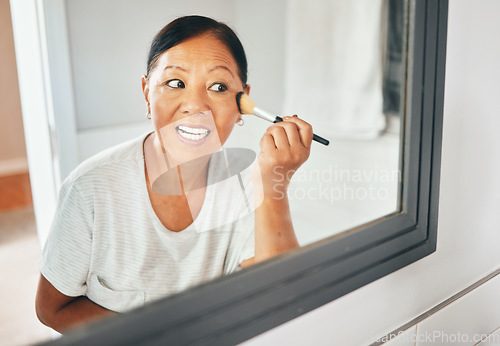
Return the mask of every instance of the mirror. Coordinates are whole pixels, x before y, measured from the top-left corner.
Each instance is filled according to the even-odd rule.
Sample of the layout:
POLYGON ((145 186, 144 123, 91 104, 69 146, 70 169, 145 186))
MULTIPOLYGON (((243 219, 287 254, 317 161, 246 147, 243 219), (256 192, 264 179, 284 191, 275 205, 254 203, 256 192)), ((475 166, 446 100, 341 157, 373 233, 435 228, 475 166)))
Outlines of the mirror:
MULTIPOLYGON (((444 64, 443 43, 436 45, 436 37, 441 37, 446 27, 446 1, 433 4, 422 1, 413 1, 410 12, 405 1, 381 2, 380 19, 377 23, 381 26, 380 35, 369 45, 387 47, 393 44, 399 48, 399 52, 410 52, 411 61, 408 65, 407 55, 389 54, 390 49, 382 49, 375 53, 357 54, 361 57, 369 55, 368 65, 382 65, 380 75, 372 77, 383 84, 377 92, 382 95, 382 117, 375 117, 369 128, 357 129, 353 120, 356 116, 343 118, 345 113, 333 109, 359 106, 357 102, 341 105, 350 98, 358 100, 360 96, 345 96, 335 101, 336 94, 329 99, 321 93, 335 90, 335 83, 314 85, 304 92, 311 104, 303 104, 303 118, 311 122, 317 133, 332 140, 332 147, 315 147, 308 162, 301 168, 303 176, 297 172, 290 190, 293 220, 297 234, 304 248, 203 286, 197 287, 149 306, 144 310, 132 312, 116 323, 104 323, 101 328, 93 326, 101 336, 107 334, 104 327, 129 325, 137 316, 159 318, 166 310, 178 307, 181 313, 163 318, 162 322, 172 328, 178 327, 195 316, 211 313, 215 316, 221 312, 246 307, 251 316, 262 316, 264 309, 250 313, 252 303, 258 300, 259 310, 264 301, 272 302, 266 309, 277 309, 287 303, 277 297, 286 297, 289 302, 300 301, 299 296, 305 296, 314 288, 335 287, 328 279, 343 284, 356 275, 346 274, 342 266, 371 273, 366 267, 366 259, 357 256, 366 254, 359 249, 365 249, 370 263, 379 263, 383 269, 377 270, 377 274, 368 275, 331 294, 326 298, 318 298, 322 294, 318 290, 312 295, 318 297, 315 302, 277 319, 281 322, 299 315, 371 280, 430 253, 435 245, 435 232, 432 227, 435 223, 432 213, 436 210, 436 197, 432 193, 426 194, 432 181, 438 181, 439 175, 435 171, 440 159, 433 159, 432 171, 428 165, 421 165, 416 158, 432 158, 433 152, 439 149, 440 141, 439 133, 440 97, 442 75, 431 69, 444 64), (317 178, 323 183, 328 183, 326 196, 336 203, 309 203, 303 196, 310 198, 314 196, 309 191, 320 190, 317 178), (411 247, 418 250, 418 256, 408 249, 408 258, 397 264, 383 266, 382 256, 390 256, 411 247), (433 145, 420 147, 420 131, 431 136, 433 145), (377 203, 368 199, 370 189, 374 189, 380 198, 387 195, 387 201, 377 203), (404 24, 399 26, 401 41, 389 38, 394 31, 388 29, 399 22, 404 24), (340 119, 331 126, 332 119, 325 118, 325 109, 331 110, 340 119), (394 113, 400 124, 387 128, 382 122, 393 122, 388 113, 394 113), (401 16, 395 16, 390 3, 401 6, 401 16), (409 30, 421 23, 425 23, 423 32, 409 30), (419 176, 432 176, 429 186, 423 178, 418 186, 419 176), (328 99, 327 106, 314 101, 319 94, 321 100, 328 99), (344 210, 335 216, 333 205, 344 210), (418 90, 421 86, 422 82, 426 92, 419 96, 418 90), (320 232, 301 232, 301 221, 304 230, 313 229, 320 232), (347 193, 354 198, 343 205, 347 193), (321 279, 315 285, 310 283, 321 274, 321 279), (426 79, 418 79, 426 71, 430 71, 426 79), (388 94, 399 100, 389 102, 388 94), (336 200, 333 191, 343 197, 336 200), (377 141, 381 138, 384 143, 377 147, 377 141), (416 221, 426 224, 421 229, 416 221), (410 33, 410 41, 406 41, 406 33, 410 33), (418 108, 421 103, 427 112, 418 108), (374 56, 379 54, 385 58, 379 59, 374 56), (339 124, 344 124, 340 129, 334 127, 339 124), (435 99, 436 103, 429 103, 429 99, 435 99), (438 51, 432 50, 433 42, 438 51), (387 191, 387 194, 380 195, 380 191, 387 191), (314 114, 310 114, 310 109, 315 109, 314 114), (425 69, 422 62, 426 58, 425 69), (431 19, 425 20, 429 13, 431 19), (393 136, 388 140, 385 135, 393 136), (312 159, 317 154, 317 161, 312 159)), ((293 61, 284 60, 287 44, 292 46, 297 43, 283 38, 274 44, 264 41, 278 33, 288 33, 288 29, 272 30, 265 26, 266 21, 282 24, 281 28, 288 28, 285 15, 292 13, 294 1, 284 2, 280 4, 289 6, 286 11, 265 3, 252 11, 242 2, 236 2, 224 8, 225 15, 214 13, 216 6, 197 3, 196 12, 201 13, 201 8, 206 7, 203 13, 232 24, 228 13, 236 13, 235 17, 251 23, 247 26, 232 25, 240 36, 250 58, 255 54, 255 61, 272 62, 258 65, 260 70, 250 71, 250 82, 253 86, 252 97, 261 107, 280 114, 289 112, 288 107, 301 107, 296 94, 315 81, 327 76, 314 71, 313 67, 322 65, 314 61, 309 64, 311 75, 301 75, 304 64, 293 70, 293 61), (250 33, 245 33, 245 27, 253 33, 263 32, 262 38, 252 42, 250 33), (256 11, 262 18, 262 25, 255 26, 256 11), (281 45, 283 54, 268 54, 281 45), (282 79, 268 77, 283 71, 282 79), (297 83, 289 83, 289 78, 296 78, 297 83), (287 85, 286 89, 279 89, 279 84, 287 85), (292 71, 292 76, 287 76, 286 71, 292 71), (268 87, 256 87, 260 84, 268 87)), ((120 136, 130 135, 143 128, 134 120, 138 111, 131 111, 132 107, 123 110, 123 114, 132 114, 128 124, 117 125, 108 115, 119 112, 110 109, 106 111, 95 109, 94 121, 103 121, 105 125, 85 121, 81 117, 86 113, 81 110, 94 105, 84 101, 87 94, 77 91, 87 84, 89 95, 97 83, 106 86, 107 81, 103 76, 111 72, 114 64, 110 63, 103 68, 85 70, 77 61, 83 62, 83 57, 97 62, 110 54, 105 45, 89 40, 88 45, 95 44, 98 49, 78 48, 72 46, 76 39, 68 39, 71 59, 73 82, 63 86, 74 90, 74 98, 70 103, 76 106, 73 112, 76 116, 73 128, 58 134, 59 156, 62 177, 66 176, 72 164, 86 158, 103 145, 107 145, 120 136), (74 150, 65 155, 60 142, 63 137, 68 138, 74 150), (83 79, 79 80, 74 71, 79 65, 85 73, 79 74, 83 79)), ((80 13, 87 19, 91 14, 125 16, 128 11, 141 16, 146 6, 122 8, 111 2, 97 5, 82 9, 77 6, 88 6, 72 1, 66 1, 66 11, 69 35, 83 35, 87 30, 102 35, 110 30, 101 30, 98 19, 86 29, 78 28, 78 20, 70 19, 72 13, 80 13)), ((246 138, 241 133, 261 128, 260 134, 267 125, 259 119, 249 118, 244 129, 237 129, 228 143, 238 147, 252 147, 256 142, 245 143, 246 138)), ((136 83, 119 71, 112 85, 132 90, 136 83)), ((251 333, 271 328, 279 322, 271 322, 262 317, 251 333)), ((336 70, 339 65, 334 65, 327 73, 336 76, 340 72, 347 74, 348 69, 340 71, 336 70)), ((63 102, 55 97, 55 115, 63 102)), ((359 71, 353 71, 346 80, 354 83, 353 78, 359 71)), ((56 95, 62 86, 52 84, 52 88, 56 95)), ((86 329, 79 333, 72 334, 74 338, 81 338, 86 329)), ((55 44, 49 39, 52 30, 48 30, 48 47, 55 44)), ((220 314, 222 320, 213 317, 213 324, 224 320, 224 315, 220 314)), ((129 22, 124 20, 121 29, 127 30, 129 22)), ((46 16, 50 17, 49 5, 47 0, 46 16)), ((150 38, 158 29, 158 26, 148 34, 150 38)), ((196 10, 192 7, 182 11, 192 12, 196 10)), ((190 328, 196 327, 201 321, 197 320, 190 328)), ((143 55, 136 66, 143 64, 143 55)), ((52 26, 59 21, 47 21, 52 26)), ((213 334, 223 327, 213 328, 213 334)), ((164 327, 162 333, 173 330, 164 327)), ((130 40, 134 39, 134 34, 129 34, 130 40)), ((233 323, 243 323, 238 318, 233 323)), ((324 2, 329 7, 333 2, 324 2)), ((283 316, 273 312, 273 316, 283 316)), ((101 41, 111 42, 110 38, 101 41)), ((176 15, 185 13, 180 10, 176 15)), ((352 47, 354 51, 361 47, 352 47)), ((62 121, 56 119, 56 125, 62 121)), ((168 7, 173 12, 175 7, 168 7)), ((125 51, 119 56, 126 56, 125 51)), ((329 57, 335 52, 328 52, 329 57)), ((131 100, 136 96, 129 95, 131 100)), ((300 53, 296 58, 300 61, 300 53)))
MULTIPOLYGON (((80 162, 110 146, 138 136, 152 129, 145 117, 145 105, 138 78, 145 72, 146 54, 152 38, 162 26, 178 16, 188 13, 200 13, 228 23, 237 33, 245 48, 249 63, 250 96, 257 106, 274 114, 287 115, 297 114, 312 125, 316 133, 333 141, 327 148, 313 142, 310 158, 294 175, 288 193, 295 232, 301 245, 310 244, 398 211, 401 205, 401 156, 404 116, 405 75, 408 7, 406 1, 357 1, 347 4, 342 1, 325 1, 314 3, 280 0, 272 3, 235 1, 147 2, 129 2, 126 7, 115 1, 69 1, 65 2, 72 84, 65 87, 73 89, 75 124, 72 128, 58 127, 56 114, 56 133, 72 134, 75 150, 59 158, 62 179, 80 162)), ((245 125, 234 129, 225 146, 229 148, 245 148, 260 153, 259 142, 269 123, 252 116, 244 116, 245 125)), ((67 147, 67 140, 62 139, 58 146, 67 147)), ((56 92, 63 87, 55 85, 56 92)))
MULTIPOLYGON (((68 87, 73 90, 75 125, 71 132, 59 119, 68 114, 54 113, 56 135, 73 133, 76 149, 70 162, 60 155, 61 181, 78 164, 113 144, 136 138, 152 130, 151 122, 144 116, 146 107, 140 86, 140 76, 145 73, 147 51, 152 38, 161 27, 180 15, 196 12, 228 23, 239 35, 248 55, 250 94, 259 107, 281 116, 296 114, 310 123, 318 134, 333 141, 326 147, 313 143, 309 159, 294 175, 288 191, 291 215, 298 240, 302 246, 314 243, 398 211, 401 204, 401 156, 404 116, 405 79, 407 4, 403 1, 326 1, 305 3, 301 1, 249 2, 242 1, 188 2, 168 1, 158 2, 130 1, 126 6, 116 1, 65 1, 68 42, 68 56, 72 83, 68 87)), ((260 152, 260 139, 270 124, 254 116, 244 116, 245 126, 235 127, 224 147, 260 152)), ((92 277, 88 285, 90 298, 98 299, 91 286, 117 289, 109 279, 92 277)), ((110 306, 117 311, 128 311, 124 296, 110 306)), ((162 296, 147 293, 140 299, 148 303, 162 296)), ((58 94, 62 85, 54 85, 54 102, 59 103, 58 94)), ((49 57, 61 53, 49 45, 49 57)), ((180 286, 183 290, 192 286, 187 283, 180 286)), ((58 147, 67 147, 62 139, 58 147)), ((139 298, 134 295, 132 301, 137 302, 139 298)))

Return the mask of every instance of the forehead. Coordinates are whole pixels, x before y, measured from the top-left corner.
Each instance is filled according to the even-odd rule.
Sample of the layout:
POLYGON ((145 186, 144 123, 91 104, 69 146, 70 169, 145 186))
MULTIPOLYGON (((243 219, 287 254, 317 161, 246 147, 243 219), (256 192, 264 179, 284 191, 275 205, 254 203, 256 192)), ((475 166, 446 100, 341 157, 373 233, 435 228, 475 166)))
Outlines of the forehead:
POLYGON ((197 64, 210 65, 215 64, 224 65, 235 71, 237 70, 237 65, 231 52, 225 44, 215 37, 208 35, 202 35, 187 40, 167 50, 159 56, 157 67, 161 69, 168 65, 174 64, 188 67, 192 64, 197 64))

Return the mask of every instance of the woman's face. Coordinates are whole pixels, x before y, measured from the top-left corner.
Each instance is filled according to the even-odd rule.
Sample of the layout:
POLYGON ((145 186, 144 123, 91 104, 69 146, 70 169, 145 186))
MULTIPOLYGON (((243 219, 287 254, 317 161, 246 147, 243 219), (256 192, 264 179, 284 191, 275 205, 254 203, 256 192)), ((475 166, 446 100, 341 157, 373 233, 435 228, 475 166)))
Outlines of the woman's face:
POLYGON ((151 73, 148 79, 143 77, 143 90, 156 134, 163 144, 164 149, 176 163, 182 163, 218 151, 228 138, 235 124, 241 117, 235 99, 237 92, 244 90, 238 74, 238 67, 229 49, 219 40, 209 35, 203 35, 183 42, 171 48, 159 56, 156 66, 151 73))

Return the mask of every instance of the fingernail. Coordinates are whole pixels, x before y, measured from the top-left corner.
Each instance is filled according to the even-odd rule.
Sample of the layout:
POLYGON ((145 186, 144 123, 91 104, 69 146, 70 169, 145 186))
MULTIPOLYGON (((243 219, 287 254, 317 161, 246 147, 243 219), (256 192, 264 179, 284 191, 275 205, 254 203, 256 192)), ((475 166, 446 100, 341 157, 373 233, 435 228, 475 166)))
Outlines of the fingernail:
POLYGON ((289 116, 286 116, 282 118, 285 120, 287 120, 293 118, 289 116))

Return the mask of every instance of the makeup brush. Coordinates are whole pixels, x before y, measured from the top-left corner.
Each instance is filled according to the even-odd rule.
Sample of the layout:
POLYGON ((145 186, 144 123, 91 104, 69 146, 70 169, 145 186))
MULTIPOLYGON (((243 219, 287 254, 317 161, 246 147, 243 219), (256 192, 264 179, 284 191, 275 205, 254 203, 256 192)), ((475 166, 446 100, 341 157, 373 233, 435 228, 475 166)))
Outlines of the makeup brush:
MULTIPOLYGON (((275 123, 284 121, 281 117, 273 115, 255 106, 254 102, 243 92, 239 92, 236 96, 237 105, 241 114, 252 114, 257 116, 265 120, 275 123)), ((329 144, 329 140, 323 138, 313 133, 313 140, 314 140, 326 146, 329 144)))

